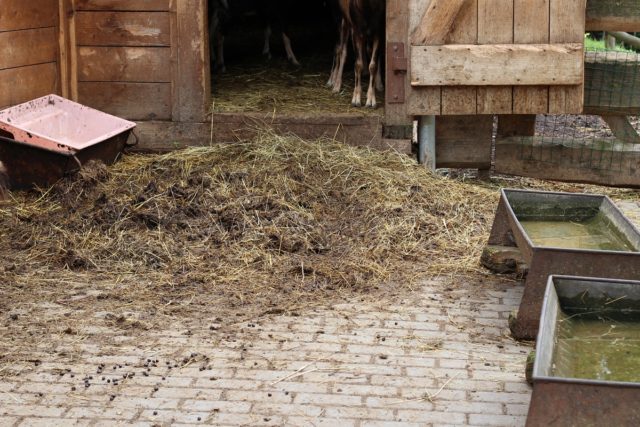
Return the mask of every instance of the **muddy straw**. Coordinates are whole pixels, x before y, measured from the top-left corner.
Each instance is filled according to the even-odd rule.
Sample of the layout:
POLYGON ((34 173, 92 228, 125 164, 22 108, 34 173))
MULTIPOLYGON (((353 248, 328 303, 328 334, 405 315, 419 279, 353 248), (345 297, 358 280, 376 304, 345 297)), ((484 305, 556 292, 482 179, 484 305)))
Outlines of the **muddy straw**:
POLYGON ((214 321, 225 324, 262 315, 294 313, 308 307, 327 306, 354 296, 380 300, 389 294, 411 289, 420 277, 449 276, 453 282, 474 274, 485 274, 477 263, 491 223, 501 181, 488 188, 432 174, 404 155, 348 147, 328 140, 311 142, 262 132, 250 142, 188 149, 163 155, 130 155, 110 168, 95 163, 46 190, 12 194, 14 200, 0 209, 0 271, 2 275, 0 364, 33 359, 34 348, 49 351, 55 337, 69 336, 74 343, 96 326, 131 331, 148 329, 180 321, 207 325, 214 321))

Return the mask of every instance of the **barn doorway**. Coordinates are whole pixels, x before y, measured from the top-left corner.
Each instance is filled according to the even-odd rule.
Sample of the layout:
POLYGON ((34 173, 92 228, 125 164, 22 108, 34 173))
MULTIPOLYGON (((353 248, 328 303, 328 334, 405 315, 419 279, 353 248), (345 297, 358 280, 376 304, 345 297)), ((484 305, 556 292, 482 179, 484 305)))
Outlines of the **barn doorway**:
POLYGON ((334 114, 370 117, 384 117, 384 93, 378 93, 378 109, 351 107, 351 100, 354 82, 353 63, 353 53, 350 46, 349 57, 345 69, 341 91, 334 94, 326 84, 329 78, 333 62, 334 49, 338 34, 331 11, 325 0, 309 0, 304 2, 290 2, 292 6, 285 17, 294 53, 300 65, 296 66, 288 61, 281 35, 274 29, 270 39, 270 59, 262 54, 265 39, 263 20, 255 11, 232 9, 233 16, 224 43, 225 72, 216 68, 216 61, 213 54, 211 67, 212 111, 216 113, 260 113, 283 116, 302 115, 327 116, 334 114))

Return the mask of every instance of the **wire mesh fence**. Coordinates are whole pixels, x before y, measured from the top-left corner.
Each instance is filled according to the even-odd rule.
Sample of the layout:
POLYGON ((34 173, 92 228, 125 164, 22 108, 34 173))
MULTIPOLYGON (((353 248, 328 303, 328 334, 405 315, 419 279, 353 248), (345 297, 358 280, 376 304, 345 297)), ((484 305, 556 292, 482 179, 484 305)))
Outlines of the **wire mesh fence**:
POLYGON ((570 164, 576 167, 612 171, 618 171, 640 175, 640 119, 637 115, 640 110, 640 55, 634 52, 612 51, 587 51, 585 55, 585 111, 588 115, 539 115, 536 120, 535 135, 519 137, 521 159, 560 164, 570 164))

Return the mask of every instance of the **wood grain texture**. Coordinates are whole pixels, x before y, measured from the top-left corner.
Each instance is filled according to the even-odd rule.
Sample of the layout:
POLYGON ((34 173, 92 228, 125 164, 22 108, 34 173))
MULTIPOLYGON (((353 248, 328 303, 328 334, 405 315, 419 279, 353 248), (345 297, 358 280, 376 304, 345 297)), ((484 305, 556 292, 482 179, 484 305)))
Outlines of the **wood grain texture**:
POLYGON ((566 44, 486 45, 453 45, 412 47, 412 65, 412 86, 475 86, 479 85, 494 86, 523 85, 577 85, 583 82, 583 47, 581 43, 566 44))
POLYGON ((55 27, 58 23, 58 0, 0 0, 0 31, 9 31, 49 27, 55 27))
POLYGON ((141 47, 162 46, 170 46, 170 36, 169 13, 163 12, 77 12, 75 19, 75 26, 76 38, 78 46, 137 46, 141 47))
MULTIPOLYGON (((442 89, 439 87, 416 87, 412 88, 410 84, 410 78, 408 77, 405 92, 407 95, 407 113, 414 116, 423 115, 436 115, 441 114, 441 100, 442 89)), ((395 0, 400 2, 406 11, 408 25, 408 33, 411 34, 417 29, 420 24, 420 19, 430 4, 431 0, 395 0)), ((409 65, 408 76, 411 75, 411 61, 409 60, 409 65)), ((409 43, 408 36, 406 42, 409 43)), ((404 50, 409 51, 408 47, 404 50)))
POLYGON ((171 0, 76 0, 76 10, 83 11, 169 11, 171 0))
MULTIPOLYGON (((509 44, 513 43, 513 0, 478 0, 478 44, 509 44)), ((513 102, 511 87, 478 87, 477 91, 477 114, 507 114, 512 112, 513 102)))
POLYGON ((491 156, 493 125, 493 115, 475 115, 469 116, 458 115, 454 116, 436 116, 436 168, 475 168, 486 169, 491 167, 491 156))
POLYGON ((394 148, 401 152, 410 153, 411 149, 410 141, 385 140, 381 139, 381 120, 377 117, 365 117, 342 114, 332 114, 325 116, 316 114, 308 115, 288 115, 284 116, 258 113, 215 113, 210 121, 197 123, 183 122, 168 122, 150 121, 139 123, 136 132, 141 139, 136 149, 142 151, 163 152, 191 146, 205 146, 211 143, 228 143, 251 139, 262 129, 271 129, 280 134, 294 134, 302 138, 313 139, 328 137, 347 144, 382 149, 394 148), (213 140, 211 140, 211 128, 213 124, 213 140))
POLYGON ((132 82, 171 82, 170 52, 170 48, 126 47, 79 47, 78 52, 78 75, 79 81, 109 81, 132 82))
POLYGON ((175 87, 174 96, 173 120, 194 122, 199 121, 206 121, 209 105, 211 92, 209 54, 207 32, 206 0, 184 0, 177 3, 177 61, 179 68, 176 79, 173 83, 175 87))
MULTIPOLYGON (((620 151, 594 151, 593 156, 586 156, 584 152, 585 148, 580 146, 569 147, 559 144, 545 148, 545 157, 541 159, 529 159, 522 155, 524 142, 522 137, 514 138, 497 138, 495 152, 495 169, 497 173, 570 182, 586 183, 610 186, 640 188, 640 149, 631 149, 638 146, 626 144, 628 149, 620 151), (616 167, 606 168, 593 167, 599 164, 609 164, 614 161, 616 167), (615 160, 611 160, 612 154, 615 160)), ((530 144, 534 142, 534 138, 529 138, 530 144)))
POLYGON ((432 0, 422 15, 419 25, 412 33, 411 41, 412 45, 441 45, 445 43, 452 31, 454 22, 465 5, 470 0, 432 0))
POLYGON ((0 69, 4 69, 52 62, 56 62, 58 57, 57 36, 58 36, 56 28, 51 27, 18 31, 4 32, 0 32, 0 46, 2 46, 2 54, 0 54, 0 69))
POLYGON ((102 111, 130 120, 171 120, 171 83, 131 83, 109 82, 78 82, 78 98, 79 102, 102 111))
MULTIPOLYGON (((449 34, 446 39, 447 45, 466 44, 476 44, 478 39, 478 0, 466 0, 463 5, 456 18, 449 34)), ((441 101, 441 114, 445 115, 452 114, 476 114, 477 110, 477 87, 448 87, 443 83, 441 101)))
MULTIPOLYGON (((514 0, 514 43, 522 44, 531 43, 545 44, 549 43, 549 0, 514 0)), ((517 114, 535 114, 548 111, 548 87, 539 87, 532 86, 528 87, 520 87, 514 88, 513 94, 514 100, 514 105, 513 112, 517 114)))
POLYGON ((23 67, 0 70, 0 108, 11 106, 52 93, 57 93, 58 89, 58 69, 56 63, 48 63, 23 67))
MULTIPOLYGON (((584 42, 585 24, 583 18, 585 14, 586 0, 550 0, 550 43, 579 43, 582 47, 584 42)), ((549 89, 549 114, 579 114, 583 111, 584 91, 584 60, 580 61, 581 75, 578 84, 567 87, 557 87, 551 86, 549 89)), ((558 75, 563 74, 558 71, 558 75)))

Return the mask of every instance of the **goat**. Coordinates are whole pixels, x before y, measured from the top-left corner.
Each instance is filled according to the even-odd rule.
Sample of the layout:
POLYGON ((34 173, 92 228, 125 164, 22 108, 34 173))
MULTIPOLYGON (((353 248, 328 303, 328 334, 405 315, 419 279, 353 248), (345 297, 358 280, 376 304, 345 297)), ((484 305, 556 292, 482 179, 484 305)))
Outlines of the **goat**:
POLYGON ((224 41, 234 19, 251 12, 257 12, 264 24, 264 44, 262 53, 267 59, 271 59, 270 40, 273 28, 281 34, 288 61, 292 64, 298 66, 300 65, 293 51, 291 40, 288 34, 287 23, 287 14, 291 7, 291 0, 208 0, 209 12, 209 27, 212 62, 215 70, 225 71, 224 48, 224 41))
POLYGON ((339 5, 343 18, 340 29, 340 39, 336 48, 335 62, 330 80, 333 84, 334 91, 339 91, 342 77, 342 71, 346 57, 347 45, 346 41, 350 32, 356 55, 355 68, 355 82, 352 100, 352 105, 358 107, 362 105, 362 94, 361 81, 364 68, 365 59, 369 54, 369 84, 366 103, 366 107, 377 108, 375 90, 382 90, 381 68, 378 63, 380 56, 380 45, 384 40, 385 16, 386 4, 385 0, 339 0, 339 5))

